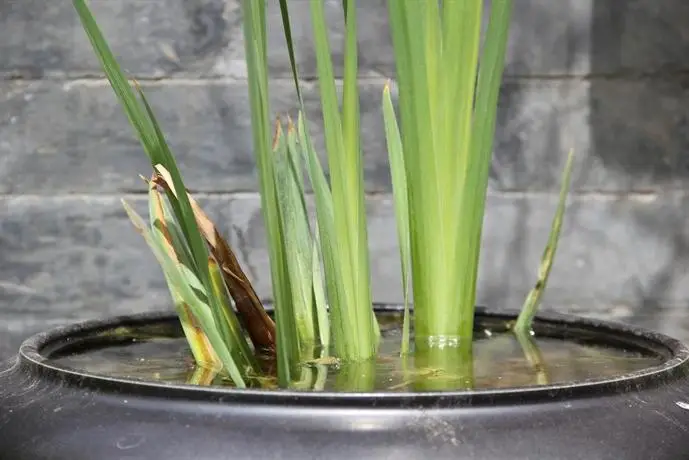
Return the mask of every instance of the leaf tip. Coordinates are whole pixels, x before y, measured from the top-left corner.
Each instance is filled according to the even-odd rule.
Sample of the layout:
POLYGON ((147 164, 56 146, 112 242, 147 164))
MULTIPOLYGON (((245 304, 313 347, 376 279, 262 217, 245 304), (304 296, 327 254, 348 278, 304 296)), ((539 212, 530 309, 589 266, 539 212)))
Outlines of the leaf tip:
POLYGON ((294 133, 295 129, 295 125, 293 122, 292 118, 288 115, 287 118, 287 125, 288 133, 290 134, 294 133))
POLYGON ((208 258, 208 265, 211 270, 214 270, 219 269, 219 265, 215 258, 214 257, 209 255, 208 258))

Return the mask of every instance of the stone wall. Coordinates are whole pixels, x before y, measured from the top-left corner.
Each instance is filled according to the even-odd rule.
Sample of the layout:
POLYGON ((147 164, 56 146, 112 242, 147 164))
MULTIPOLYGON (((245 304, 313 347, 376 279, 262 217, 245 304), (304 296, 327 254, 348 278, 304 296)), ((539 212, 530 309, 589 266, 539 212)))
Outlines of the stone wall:
MULTIPOLYGON (((577 152, 572 195, 557 261, 544 302, 544 308, 635 322, 680 335, 689 325, 685 311, 689 294, 689 195, 686 188, 689 167, 689 3, 685 0, 517 0, 502 96, 481 266, 480 303, 517 309, 533 281, 554 210, 561 171, 569 148, 577 152)), ((151 169, 102 74, 69 0, 10 0, 0 4, 0 358, 9 355, 27 334, 69 321, 170 307, 167 289, 152 255, 126 219, 119 200, 124 197, 144 211, 146 198, 138 174, 148 174, 151 169)), ((126 70, 138 78, 151 98, 188 182, 236 248, 262 295, 269 296, 269 276, 252 153, 239 0, 91 0, 92 8, 126 70)), ((400 298, 397 252, 380 107, 382 84, 394 74, 384 0, 360 0, 362 122, 370 216, 375 300, 396 303, 400 298)), ((275 112, 293 111, 295 104, 275 1, 269 8, 272 91, 275 112)), ((318 121, 318 100, 313 78, 315 67, 306 0, 292 0, 299 59, 313 120, 318 121)), ((342 33, 338 1, 327 1, 335 52, 341 57, 342 33)))

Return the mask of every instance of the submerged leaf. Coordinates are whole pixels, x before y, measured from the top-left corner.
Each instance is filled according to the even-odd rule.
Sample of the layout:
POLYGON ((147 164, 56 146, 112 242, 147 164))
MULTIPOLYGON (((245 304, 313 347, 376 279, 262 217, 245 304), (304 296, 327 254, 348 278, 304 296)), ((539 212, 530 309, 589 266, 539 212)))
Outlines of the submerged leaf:
POLYGON ((516 333, 515 335, 518 342, 527 361, 536 375, 536 383, 539 385, 548 385, 550 380, 546 366, 546 362, 534 338, 529 334, 516 333))

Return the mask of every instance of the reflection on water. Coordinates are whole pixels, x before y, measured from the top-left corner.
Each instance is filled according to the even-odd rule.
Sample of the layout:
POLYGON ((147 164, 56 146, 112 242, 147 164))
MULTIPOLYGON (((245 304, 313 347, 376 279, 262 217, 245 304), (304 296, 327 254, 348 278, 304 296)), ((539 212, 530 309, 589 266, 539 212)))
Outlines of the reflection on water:
MULTIPOLYGON (((400 331, 396 324, 382 324, 381 349, 376 359, 362 363, 343 363, 322 351, 315 350, 313 359, 301 365, 291 387, 298 390, 321 391, 391 391, 395 392, 464 389, 490 389, 551 384, 613 377, 663 363, 662 357, 633 350, 626 350, 541 336, 519 340, 511 333, 485 330, 477 335, 473 349, 473 359, 463 359, 457 354, 425 352, 413 353, 405 358, 399 357, 400 331)), ((50 359, 53 364, 94 374, 120 378, 175 384, 192 383, 201 385, 232 386, 229 382, 211 370, 195 366, 184 338, 176 332, 163 334, 158 330, 123 330, 99 338, 99 348, 92 345, 50 359)), ((275 379, 268 377, 254 380, 252 386, 266 388, 276 388, 275 379)))

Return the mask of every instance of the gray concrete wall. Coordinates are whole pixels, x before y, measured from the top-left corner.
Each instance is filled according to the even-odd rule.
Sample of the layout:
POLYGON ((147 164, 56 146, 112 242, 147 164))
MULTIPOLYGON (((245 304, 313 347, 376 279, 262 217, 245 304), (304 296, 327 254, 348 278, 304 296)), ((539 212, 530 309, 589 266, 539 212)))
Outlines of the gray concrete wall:
MULTIPOLYGON (((687 307, 689 295, 689 191, 689 3, 685 0, 517 0, 502 96, 481 266, 480 302, 500 307, 518 308, 533 279, 555 205, 560 174, 567 151, 573 147, 577 153, 572 196, 557 261, 544 302, 546 308, 637 323, 689 337, 687 307)), ((8 355, 27 334, 69 321, 170 307, 167 291, 153 257, 128 222, 119 201, 123 195, 144 211, 145 196, 137 175, 150 173, 147 161, 104 79, 68 0, 10 0, 0 4, 0 358, 8 355)), ((91 0, 93 10, 126 70, 141 80, 158 113, 189 184, 231 240, 263 296, 269 296, 269 276, 251 146, 239 0, 91 0)), ((361 0, 360 5, 363 131, 370 216, 375 300, 394 303, 400 299, 397 252, 380 109, 381 86, 393 71, 384 0, 361 0)), ((275 2, 270 1, 272 93, 275 111, 293 110, 295 105, 275 2)), ((314 66, 306 0, 293 0, 299 61, 306 80, 313 76, 314 66)), ((339 2, 327 2, 337 57, 342 51, 339 2)), ((315 86, 307 80, 307 101, 317 122, 318 102, 315 86)))

